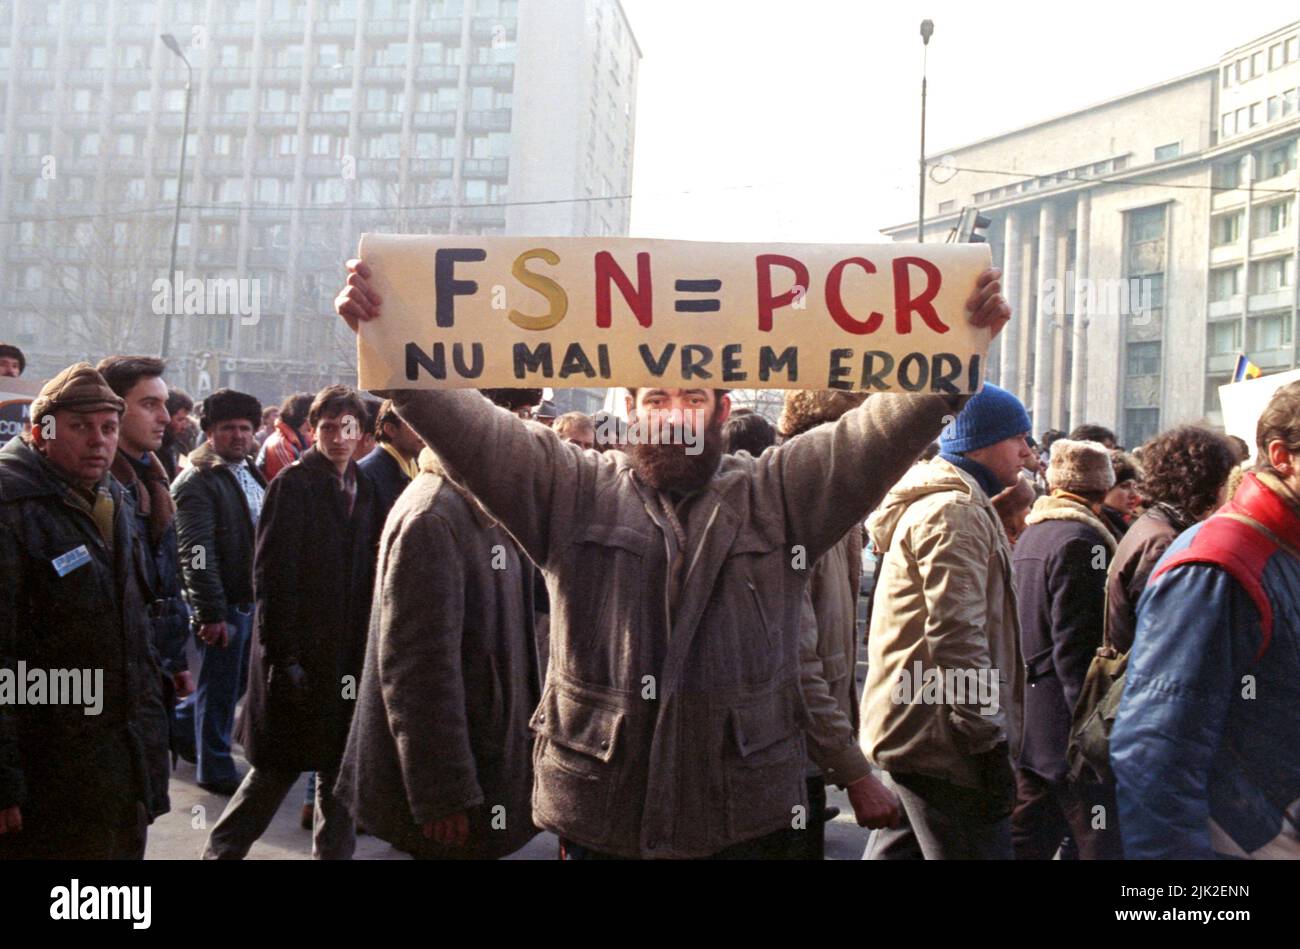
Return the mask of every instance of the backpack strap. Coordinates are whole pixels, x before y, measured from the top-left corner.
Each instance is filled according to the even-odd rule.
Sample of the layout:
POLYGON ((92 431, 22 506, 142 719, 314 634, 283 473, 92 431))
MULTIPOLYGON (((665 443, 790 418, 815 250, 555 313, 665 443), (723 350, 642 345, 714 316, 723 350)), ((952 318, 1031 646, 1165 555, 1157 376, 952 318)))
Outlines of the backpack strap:
POLYGON ((1223 569, 1237 581, 1251 598, 1260 615, 1262 640, 1254 661, 1259 661, 1267 650, 1272 638, 1273 608, 1260 579, 1268 559, 1280 548, 1299 558, 1300 553, 1255 519, 1241 512, 1223 511, 1207 520, 1188 546, 1161 563, 1149 578, 1148 584, 1154 583, 1161 575, 1176 567, 1189 564, 1211 565, 1223 569))

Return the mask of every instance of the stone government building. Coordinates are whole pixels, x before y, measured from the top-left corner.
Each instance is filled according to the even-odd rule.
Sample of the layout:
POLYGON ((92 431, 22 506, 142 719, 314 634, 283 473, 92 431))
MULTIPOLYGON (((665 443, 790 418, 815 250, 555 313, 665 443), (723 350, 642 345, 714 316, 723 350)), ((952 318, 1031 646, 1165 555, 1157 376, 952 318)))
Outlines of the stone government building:
MULTIPOLYGON (((1300 137, 1300 24, 1299 20, 1228 51, 1211 66, 1108 101, 927 157, 932 168, 926 190, 925 241, 943 241, 966 206, 975 206, 993 222, 987 233, 1016 316, 991 353, 989 378, 1021 395, 1031 409, 1035 433, 1090 421, 1112 426, 1123 444, 1134 447, 1170 425, 1198 422, 1222 426, 1217 387, 1229 381, 1239 350, 1267 373, 1297 367, 1297 260, 1300 255, 1297 142, 1300 137), (1071 287, 1097 300, 1086 320, 1071 287), (1143 289, 1123 306, 1127 287, 1143 289)), ((883 229, 895 241, 916 241, 916 221, 883 229)))

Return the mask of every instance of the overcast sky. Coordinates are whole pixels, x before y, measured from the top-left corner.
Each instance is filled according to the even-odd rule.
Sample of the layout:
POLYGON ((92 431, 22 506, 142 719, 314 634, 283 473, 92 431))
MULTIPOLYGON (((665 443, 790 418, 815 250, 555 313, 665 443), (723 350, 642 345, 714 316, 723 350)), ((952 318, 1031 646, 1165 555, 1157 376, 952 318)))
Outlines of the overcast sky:
POLYGON ((927 151, 929 155, 1213 65, 1222 53, 1300 18, 1296 0, 1242 0, 1209 8, 1130 0, 1092 0, 1063 8, 1026 0, 984 3, 938 0, 889 4, 869 0, 622 0, 643 53, 639 77, 631 235, 701 240, 862 242, 881 240, 878 228, 915 219, 919 144, 920 20, 929 17, 937 27, 929 45, 927 151))

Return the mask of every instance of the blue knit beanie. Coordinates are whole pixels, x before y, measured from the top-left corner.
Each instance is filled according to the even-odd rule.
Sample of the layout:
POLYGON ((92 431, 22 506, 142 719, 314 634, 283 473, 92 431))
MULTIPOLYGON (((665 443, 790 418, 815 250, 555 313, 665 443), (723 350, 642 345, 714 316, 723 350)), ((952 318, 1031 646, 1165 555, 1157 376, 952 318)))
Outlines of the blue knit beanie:
POLYGON ((985 381, 981 390, 968 401, 954 421, 943 430, 940 440, 940 451, 949 454, 958 454, 977 450, 1014 436, 1029 433, 1031 422, 1024 406, 1016 396, 994 384, 985 381))

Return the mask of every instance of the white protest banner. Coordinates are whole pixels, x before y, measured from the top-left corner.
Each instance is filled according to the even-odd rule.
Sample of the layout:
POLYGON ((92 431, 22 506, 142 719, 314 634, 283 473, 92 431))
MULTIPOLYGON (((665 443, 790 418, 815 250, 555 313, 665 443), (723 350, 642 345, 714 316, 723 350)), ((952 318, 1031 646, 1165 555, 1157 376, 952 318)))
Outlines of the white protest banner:
POLYGON ((972 327, 965 303, 992 257, 987 245, 872 245, 727 244, 638 239, 364 234, 358 254, 374 271, 370 284, 383 300, 380 319, 363 322, 358 335, 359 385, 372 390, 396 388, 638 386, 868 389, 873 391, 968 393, 979 389, 991 331, 972 327))
POLYGON ((1293 370, 1220 386, 1219 390, 1225 434, 1241 437, 1249 447, 1252 462, 1256 453, 1256 429, 1259 417, 1276 391, 1283 386, 1300 378, 1300 370, 1293 370))

